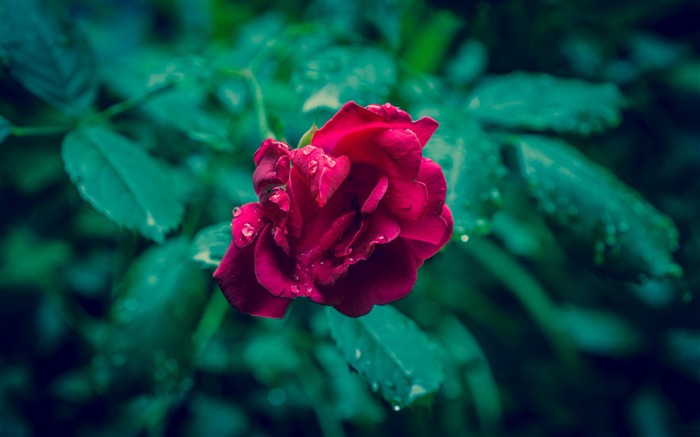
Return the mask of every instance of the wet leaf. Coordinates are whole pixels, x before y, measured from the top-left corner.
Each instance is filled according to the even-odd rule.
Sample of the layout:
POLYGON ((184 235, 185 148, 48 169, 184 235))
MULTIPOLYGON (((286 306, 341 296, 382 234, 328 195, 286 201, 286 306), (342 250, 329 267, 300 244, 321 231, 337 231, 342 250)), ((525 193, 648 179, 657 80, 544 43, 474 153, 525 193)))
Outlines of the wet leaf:
POLYGON ((209 226, 199 231, 194 239, 193 246, 193 260, 201 263, 205 265, 214 267, 218 266, 226 251, 230 243, 232 237, 231 232, 231 221, 225 221, 220 223, 209 226))
POLYGON ((0 26, 0 56, 6 60, 4 66, 10 75, 27 89, 48 103, 71 115, 82 115, 90 108, 96 95, 97 87, 95 60, 83 36, 65 20, 60 17, 48 2, 36 1, 10 1, 2 3, 2 26, 0 26))
POLYGON ((508 173, 501 161, 498 147, 483 131, 476 122, 464 120, 459 123, 441 125, 437 133, 433 136, 424 149, 425 156, 440 164, 445 174, 448 190, 446 202, 453 212, 455 226, 454 231, 455 235, 466 239, 475 234, 479 235, 488 234, 491 228, 490 221, 492 215, 502 205, 502 195, 499 181, 508 173))
POLYGON ((620 120, 620 109, 624 104, 624 98, 614 84, 598 84, 572 79, 563 79, 545 74, 534 74, 519 72, 506 75, 487 78, 474 89, 467 100, 467 114, 481 121, 510 128, 522 128, 535 130, 586 135, 598 132, 617 125, 620 120))
POLYGON ((165 234, 178 225, 184 212, 184 208, 178 197, 172 194, 172 184, 168 176, 157 162, 127 138, 103 128, 91 127, 73 131, 64 138, 62 154, 66 170, 83 198, 99 211, 116 223, 129 229, 137 230, 143 235, 156 241, 163 241, 165 234))
POLYGON ((332 309, 325 310, 329 320, 330 331, 341 353, 350 365, 362 375, 373 391, 379 391, 385 400, 391 403, 396 410, 412 404, 422 398, 427 398, 438 390, 444 377, 441 363, 436 357, 436 348, 431 339, 411 320, 392 307, 388 306, 376 306, 369 314, 358 318, 349 318, 332 309))
POLYGON ((626 186, 605 168, 591 161, 571 146, 561 141, 539 136, 520 136, 511 138, 520 158, 522 176, 527 182, 530 194, 536 201, 556 235, 572 255, 586 263, 594 265, 604 273, 610 276, 627 279, 639 279, 644 276, 659 277, 681 275, 681 268, 673 262, 672 254, 678 247, 678 232, 670 218, 658 211, 635 191, 626 186))
POLYGON ((389 93, 390 89, 396 82, 397 78, 396 67, 392 58, 385 53, 377 49, 365 47, 333 47, 317 53, 309 59, 305 59, 295 69, 292 79, 297 91, 304 98, 303 111, 310 111, 322 108, 337 110, 347 101, 353 100, 362 105, 384 102, 389 93))

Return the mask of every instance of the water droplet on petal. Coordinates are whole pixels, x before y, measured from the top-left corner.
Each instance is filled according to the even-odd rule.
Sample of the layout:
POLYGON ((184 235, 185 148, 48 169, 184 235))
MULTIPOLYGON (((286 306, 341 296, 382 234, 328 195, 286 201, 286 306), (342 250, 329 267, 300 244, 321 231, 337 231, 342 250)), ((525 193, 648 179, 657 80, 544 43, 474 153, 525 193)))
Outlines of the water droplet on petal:
POLYGON ((380 235, 377 237, 377 241, 382 241, 386 240, 386 236, 382 235, 380 235))
POLYGON ((312 146, 307 146, 302 149, 302 153, 307 156, 313 151, 314 147, 312 146))
POLYGON ((308 171, 310 175, 311 175, 315 174, 318 168, 318 162, 315 160, 311 160, 309 163, 309 167, 308 171))
POLYGON ((237 217, 241 215, 241 208, 237 207, 236 206, 233 210, 233 217, 237 217))
POLYGON ((249 223, 245 223, 242 228, 241 232, 244 237, 251 237, 253 234, 255 230, 253 226, 249 223))
POLYGON ((291 279, 294 281, 299 281, 299 275, 296 273, 295 273, 291 275, 291 279))
POLYGON ((299 286, 295 285, 291 285, 293 286, 290 286, 290 291, 294 294, 299 294, 301 290, 300 290, 299 286))
POLYGON ((277 193, 271 196, 270 196, 269 200, 275 203, 277 203, 280 199, 280 195, 281 194, 277 193))
POLYGON ((332 168, 336 166, 336 162, 334 158, 330 157, 327 157, 328 165, 331 169, 332 168))

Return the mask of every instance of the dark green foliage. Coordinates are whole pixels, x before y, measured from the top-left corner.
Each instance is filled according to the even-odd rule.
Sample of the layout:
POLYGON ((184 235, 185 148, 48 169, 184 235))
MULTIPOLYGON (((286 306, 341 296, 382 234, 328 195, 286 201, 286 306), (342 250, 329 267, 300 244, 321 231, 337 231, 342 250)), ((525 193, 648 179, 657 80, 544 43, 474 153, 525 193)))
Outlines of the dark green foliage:
POLYGON ((657 211, 637 193, 626 187, 605 169, 590 161, 570 146, 562 142, 535 136, 522 136, 514 140, 522 166, 522 176, 526 179, 530 193, 555 229, 555 233, 582 262, 597 265, 603 272, 619 278, 636 279, 642 276, 660 277, 681 275, 681 268, 672 261, 672 253, 678 249, 678 232, 672 221, 666 216, 657 211))
POLYGON ((3 59, 3 66, 13 78, 23 84, 27 89, 47 102, 72 115, 81 115, 90 109, 96 94, 97 84, 94 58, 82 34, 66 20, 61 18, 48 2, 35 0, 27 1, 7 1, 2 4, 2 24, 0 32, 0 55, 3 59))
POLYGON ((700 40, 695 3, 683 0, 656 2, 441 2, 380 0, 107 2, 8 0, 0 3, 0 209, 0 327, 6 334, 0 347, 0 435, 151 436, 473 436, 683 435, 697 428, 698 359, 700 264, 700 130, 700 40), (228 249, 232 208, 258 200, 252 186, 253 154, 266 136, 302 146, 348 99, 363 104, 391 102, 414 117, 431 116, 440 123, 423 154, 443 166, 455 228, 453 242, 421 267, 415 289, 404 299, 355 320, 298 298, 283 320, 256 319, 233 311, 210 276, 228 249))

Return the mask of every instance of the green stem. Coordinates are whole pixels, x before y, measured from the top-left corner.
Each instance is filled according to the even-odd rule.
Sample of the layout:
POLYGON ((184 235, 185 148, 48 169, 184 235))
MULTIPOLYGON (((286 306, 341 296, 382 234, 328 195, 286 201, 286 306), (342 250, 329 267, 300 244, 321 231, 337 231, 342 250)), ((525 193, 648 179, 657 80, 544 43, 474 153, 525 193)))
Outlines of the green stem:
POLYGON ((219 290, 214 290, 205 308, 199 323, 192 336, 192 340, 194 345, 196 358, 200 357, 214 335, 218 330, 230 306, 222 294, 219 290))
POLYGON ((262 89, 253 72, 249 69, 236 70, 232 69, 228 69, 220 72, 221 75, 243 78, 249 87, 253 96, 261 135, 263 139, 270 138, 275 138, 274 132, 269 127, 267 114, 265 109, 264 100, 262 89))
POLYGON ((139 106, 156 96, 162 93, 172 90, 175 86, 175 82, 169 82, 162 85, 154 87, 150 89, 142 95, 130 98, 121 102, 117 103, 98 113, 92 116, 87 118, 80 123, 81 125, 88 124, 97 124, 105 122, 115 116, 139 106))
POLYGON ((63 134, 72 128, 74 126, 49 126, 25 127, 13 126, 10 130, 11 135, 19 137, 38 136, 47 136, 63 134))
POLYGON ((521 303, 539 326, 542 331, 548 338, 558 356, 572 371, 579 371, 582 366, 580 358, 570 340, 557 321, 559 318, 554 306, 548 298, 546 292, 532 275, 528 272, 507 253, 498 246, 485 238, 477 238, 462 246, 478 263, 506 286, 521 303))

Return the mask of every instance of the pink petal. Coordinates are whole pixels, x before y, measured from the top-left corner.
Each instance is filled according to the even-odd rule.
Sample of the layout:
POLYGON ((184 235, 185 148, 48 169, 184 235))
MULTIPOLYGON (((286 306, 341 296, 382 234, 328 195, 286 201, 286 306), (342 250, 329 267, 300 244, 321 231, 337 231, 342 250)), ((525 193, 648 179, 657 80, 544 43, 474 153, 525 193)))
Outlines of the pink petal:
POLYGON ((254 272, 254 246, 251 245, 240 249, 231 244, 214 274, 215 279, 229 303, 242 313, 260 317, 281 318, 285 315, 291 300, 271 296, 257 281, 254 272))
POLYGON ((305 226, 317 216, 320 208, 318 204, 312 196, 310 190, 306 181, 298 168, 293 166, 287 186, 287 192, 290 198, 291 207, 288 222, 288 234, 297 239, 301 238, 305 226))
POLYGON ((233 213, 234 217, 232 223, 232 242, 238 248, 243 248, 251 244, 255 239, 260 231, 267 222, 263 213, 258 203, 248 203, 239 208, 234 209, 233 213))
POLYGON ((390 180, 388 189, 382 204, 388 207, 390 211, 403 220, 421 220, 425 215, 428 204, 428 191, 425 183, 398 178, 394 178, 390 180))
POLYGON ((386 193, 388 188, 389 182, 388 178, 386 176, 382 175, 377 183, 370 193, 367 198, 364 202, 361 208, 361 212, 364 214, 369 214, 375 211, 386 193))
POLYGON ((401 221, 401 237, 414 240, 430 243, 434 245, 440 243, 443 239, 448 227, 447 221, 442 217, 445 197, 447 188, 444 176, 441 167, 430 159, 424 158, 419 174, 418 181, 424 184, 428 192, 428 202, 425 216, 418 220, 405 219, 401 221))
POLYGON ((398 239, 390 244, 378 246, 370 258, 351 267, 347 276, 340 281, 336 286, 342 288, 343 301, 334 307, 340 312, 351 317, 359 317, 369 312, 374 305, 382 305, 402 298, 409 294, 415 284, 417 277, 418 262, 402 239, 398 239))
POLYGON ((416 257, 418 257, 421 261, 429 258, 435 255, 451 238, 453 231, 453 222, 451 212, 445 204, 443 213, 436 219, 434 219, 434 226, 438 229, 442 229, 442 234, 436 242, 424 241, 417 239, 404 239, 412 249, 416 257))
POLYGON ((429 117, 424 117, 412 123, 411 116, 406 112, 388 103, 383 105, 369 105, 367 109, 380 116, 391 123, 398 126, 411 129, 419 139, 421 146, 425 146, 429 139, 438 127, 438 122, 429 117))
POLYGON ((347 156, 339 156, 336 158, 332 156, 326 155, 322 149, 312 146, 307 146, 303 148, 294 150, 292 154, 293 165, 298 168, 308 182, 312 194, 320 207, 324 207, 331 197, 346 178, 350 172, 351 162, 347 156))
POLYGON ((299 270, 295 260, 287 256, 281 248, 276 245, 271 232, 263 231, 259 237, 255 247, 254 258, 255 258, 254 269, 257 280, 271 295, 288 299, 293 299, 299 297, 305 297, 319 292, 316 289, 310 274, 305 270, 299 270))
POLYGON ((256 169, 253 176, 253 181, 255 192, 260 196, 266 189, 272 185, 282 185, 286 183, 289 177, 290 165, 290 151, 289 146, 285 143, 266 138, 254 155, 254 161, 256 165, 256 169))

